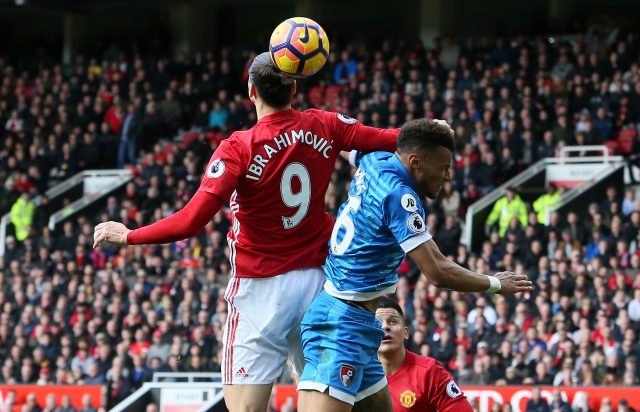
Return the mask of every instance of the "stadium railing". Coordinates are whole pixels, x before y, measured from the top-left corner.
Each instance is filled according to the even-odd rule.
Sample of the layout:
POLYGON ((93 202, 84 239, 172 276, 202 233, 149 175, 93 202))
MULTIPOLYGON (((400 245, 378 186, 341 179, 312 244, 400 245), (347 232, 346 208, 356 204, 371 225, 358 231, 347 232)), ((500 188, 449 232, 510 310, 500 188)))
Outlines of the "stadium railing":
POLYGON ((620 177, 608 178, 619 175, 628 180, 629 174, 624 172, 628 162, 621 156, 611 156, 606 146, 567 146, 561 150, 559 157, 541 159, 528 168, 489 193, 473 204, 467 210, 463 234, 461 242, 473 251, 477 251, 481 244, 484 233, 484 223, 496 201, 504 196, 508 187, 516 187, 525 202, 531 203, 539 196, 546 192, 546 187, 552 182, 569 189, 562 194, 560 202, 556 206, 555 210, 562 206, 571 205, 578 206, 577 210, 580 215, 585 211, 588 203, 578 205, 573 201, 586 193, 596 196, 603 195, 602 188, 607 186, 598 183, 605 182, 619 184, 621 188, 624 183, 620 177), (601 155, 593 156, 583 155, 589 152, 601 152, 601 155))
MULTIPOLYGON (((133 175, 132 171, 127 169, 111 169, 109 170, 89 170, 80 172, 47 190, 44 195, 49 199, 51 207, 61 208, 50 215, 48 222, 49 229, 55 230, 57 224, 90 205, 132 180, 133 175), (68 205, 62 207, 62 196, 70 194, 74 197, 80 197, 68 205), (75 190, 81 186, 81 190, 75 190)), ((6 244, 7 229, 11 219, 10 213, 6 213, 0 220, 0 256, 4 256, 6 244)), ((41 206, 42 196, 36 196, 33 201, 36 206, 41 206)))
POLYGON ((193 372, 187 373, 155 372, 151 382, 146 382, 141 387, 128 397, 109 410, 113 412, 145 412, 147 405, 151 403, 158 405, 158 411, 187 410, 195 412, 226 412, 222 390, 222 381, 220 373, 199 373, 193 372))

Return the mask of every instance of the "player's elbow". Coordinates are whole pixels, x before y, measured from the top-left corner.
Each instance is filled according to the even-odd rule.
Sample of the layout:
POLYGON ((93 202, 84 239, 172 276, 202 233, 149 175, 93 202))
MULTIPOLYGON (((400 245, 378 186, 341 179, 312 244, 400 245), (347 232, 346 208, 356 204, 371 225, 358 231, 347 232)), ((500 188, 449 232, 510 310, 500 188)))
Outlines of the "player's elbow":
POLYGON ((450 282, 448 277, 446 274, 438 273, 438 274, 432 277, 431 279, 431 283, 438 288, 449 288, 450 282))
POLYGON ((442 280, 438 277, 431 275, 425 273, 425 277, 426 276, 428 281, 432 284, 438 288, 442 288, 442 280))

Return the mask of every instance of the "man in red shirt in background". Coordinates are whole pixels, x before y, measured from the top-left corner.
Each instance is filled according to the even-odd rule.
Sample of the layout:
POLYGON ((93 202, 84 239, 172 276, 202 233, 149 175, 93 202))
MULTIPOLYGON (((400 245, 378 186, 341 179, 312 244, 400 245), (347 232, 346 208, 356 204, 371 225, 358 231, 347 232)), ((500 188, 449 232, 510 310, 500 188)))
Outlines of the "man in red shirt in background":
POLYGON ((197 235, 229 198, 233 219, 228 239, 230 252, 231 276, 225 295, 229 310, 223 340, 222 370, 225 402, 231 412, 267 410, 273 382, 281 375, 288 353, 297 372, 301 374, 304 362, 300 340, 300 321, 307 307, 320 291, 325 281, 322 266, 328 253, 328 242, 334 221, 325 209, 324 198, 337 156, 343 151, 395 151, 398 129, 381 129, 364 126, 354 119, 341 114, 313 109, 299 112, 291 108, 291 97, 296 91, 296 80, 280 74, 266 52, 255 58, 249 69, 249 96, 256 108, 258 123, 249 130, 236 132, 220 143, 210 160, 197 192, 182 210, 154 224, 131 231, 121 223, 107 222, 95 226, 95 248, 104 240, 117 245, 170 243, 197 235))
POLYGON ((473 412, 473 409, 449 372, 435 359, 418 355, 406 350, 404 346, 404 341, 410 338, 402 310, 397 303, 387 297, 382 297, 375 315, 380 319, 385 335, 378 350, 378 355, 386 374, 394 411, 449 412, 473 412))

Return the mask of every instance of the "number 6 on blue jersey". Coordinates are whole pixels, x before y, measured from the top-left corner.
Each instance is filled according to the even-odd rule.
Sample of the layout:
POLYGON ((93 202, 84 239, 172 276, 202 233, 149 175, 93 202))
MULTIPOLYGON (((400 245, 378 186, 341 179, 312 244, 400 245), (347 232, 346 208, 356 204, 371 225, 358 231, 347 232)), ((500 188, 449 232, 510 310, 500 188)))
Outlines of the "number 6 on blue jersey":
POLYGON ((361 205, 361 201, 359 197, 354 196, 350 196, 348 202, 335 222, 330 241, 332 253, 336 255, 342 255, 346 252, 354 237, 355 233, 355 226, 349 212, 356 213, 361 205), (338 241, 338 235, 341 228, 345 228, 345 233, 340 241, 338 241))

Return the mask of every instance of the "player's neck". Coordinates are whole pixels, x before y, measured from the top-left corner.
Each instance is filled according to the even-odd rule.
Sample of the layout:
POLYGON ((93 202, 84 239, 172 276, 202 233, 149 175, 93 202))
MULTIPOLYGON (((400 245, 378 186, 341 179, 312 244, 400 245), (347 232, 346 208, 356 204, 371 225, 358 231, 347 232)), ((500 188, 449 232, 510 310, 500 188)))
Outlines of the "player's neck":
POLYGON ((406 355, 406 349, 403 347, 402 349, 396 352, 392 353, 379 354, 379 358, 383 367, 386 377, 398 371, 401 367, 405 359, 406 355))
POLYGON ((406 154, 402 154, 396 151, 395 154, 407 171, 412 178, 415 179, 413 175, 413 170, 410 165, 408 156, 406 154))
POLYGON ((284 107, 276 108, 265 104, 260 102, 256 102, 256 110, 257 120, 259 121, 262 117, 275 113, 291 109, 291 105, 288 105, 284 107))

